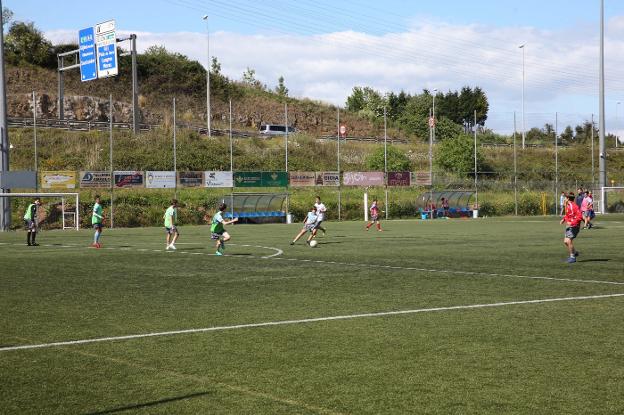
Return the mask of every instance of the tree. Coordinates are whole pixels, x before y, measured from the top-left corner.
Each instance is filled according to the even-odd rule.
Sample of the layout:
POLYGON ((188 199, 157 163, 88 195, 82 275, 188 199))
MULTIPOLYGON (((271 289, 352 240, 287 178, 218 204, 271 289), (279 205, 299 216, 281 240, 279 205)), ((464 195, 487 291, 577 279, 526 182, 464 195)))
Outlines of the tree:
POLYGON ((408 156, 398 148, 393 146, 387 146, 387 155, 385 159, 384 155, 384 148, 382 147, 378 148, 367 157, 366 162, 367 168, 378 171, 384 171, 386 158, 387 160, 387 167, 388 171, 409 171, 411 167, 411 163, 408 156))
POLYGON ((288 88, 286 88, 284 81, 284 77, 280 76, 278 80, 278 84, 275 89, 276 94, 281 97, 288 97, 288 92, 289 92, 288 88))
POLYGON ((568 125, 560 135, 560 139, 564 142, 571 143, 574 141, 574 131, 570 125, 568 125))
MULTIPOLYGON (((442 141, 438 147, 435 156, 435 160, 436 164, 445 170, 451 172, 461 175, 469 176, 474 174, 474 143, 472 135, 460 134, 453 138, 442 141)), ((482 170, 484 159, 479 147, 477 150, 477 169, 482 170)))
POLYGON ((36 28, 33 23, 17 22, 13 22, 5 38, 5 47, 6 59, 8 63, 15 65, 26 63, 49 68, 55 67, 56 61, 51 43, 45 39, 43 33, 36 28))
POLYGON ((218 75, 222 74, 221 73, 221 65, 218 61, 216 56, 215 58, 213 55, 211 62, 211 66, 210 70, 211 74, 218 75))
POLYGON ((12 19, 14 14, 13 13, 9 8, 3 7, 2 12, 2 22, 4 26, 8 25, 12 19))
POLYGON ((361 115, 372 119, 383 115, 385 106, 387 105, 386 101, 382 95, 377 91, 369 87, 354 87, 352 95, 347 98, 346 106, 349 111, 357 112, 361 115))

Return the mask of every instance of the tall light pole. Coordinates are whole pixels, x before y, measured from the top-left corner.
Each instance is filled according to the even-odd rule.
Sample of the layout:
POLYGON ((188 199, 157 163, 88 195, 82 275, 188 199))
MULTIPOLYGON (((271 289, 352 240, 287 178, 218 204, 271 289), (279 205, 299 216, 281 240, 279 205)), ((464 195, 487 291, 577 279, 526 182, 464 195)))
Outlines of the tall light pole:
POLYGON ((435 100, 438 89, 433 89, 432 111, 433 120, 432 135, 432 137, 434 142, 436 138, 436 125, 435 118, 436 120, 435 105, 435 100))
MULTIPOLYGON (((4 49, 2 15, 2 2, 0 1, 0 172, 5 172, 9 171, 9 145, 7 125, 7 116, 6 85, 4 58, 4 49)), ((10 199, 7 197, 0 197, 0 231, 8 231, 11 224, 11 214, 10 199)), ((9 191, 9 189, 0 189, 3 193, 9 191)))
POLYGON ((525 126, 525 44, 523 44, 518 47, 522 50, 522 147, 524 150, 525 146, 526 131, 525 126))
POLYGON ((604 76, 605 72, 604 65, 604 0, 601 0, 600 9, 600 38, 599 89, 599 185, 601 189, 601 196, 600 205, 601 213, 605 213, 607 201, 606 198, 606 193, 602 191, 603 187, 607 186, 607 175, 606 171, 607 167, 606 160, 605 135, 606 122, 605 121, 605 81, 604 76))
POLYGON ((617 149, 618 145, 618 133, 617 128, 619 128, 618 117, 618 108, 620 104, 621 106, 621 102, 617 102, 616 104, 615 117, 615 126, 616 130, 615 137, 615 146, 617 149))
POLYGON ((208 137, 211 138, 211 116, 210 93, 210 70, 211 66, 210 57, 210 49, 209 32, 208 15, 204 15, 202 19, 206 21, 206 28, 207 50, 207 65, 206 70, 207 74, 206 78, 207 92, 206 98, 207 112, 207 123, 208 137))

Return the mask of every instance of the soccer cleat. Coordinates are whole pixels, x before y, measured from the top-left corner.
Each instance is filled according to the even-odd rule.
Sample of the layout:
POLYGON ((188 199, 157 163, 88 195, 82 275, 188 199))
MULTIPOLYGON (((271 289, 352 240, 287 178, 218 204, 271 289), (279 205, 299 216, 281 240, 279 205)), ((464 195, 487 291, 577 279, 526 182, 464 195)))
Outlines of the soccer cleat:
POLYGON ((290 241, 290 244, 291 246, 296 244, 295 243, 293 240, 291 243, 290 241))
POLYGON ((39 244, 37 243, 32 243, 31 246, 39 246, 39 244))
POLYGON ((579 256, 580 254, 580 252, 579 251, 575 251, 573 255, 574 255, 575 258, 579 256))
POLYGON ((166 250, 169 250, 170 249, 170 245, 166 245, 166 250))
POLYGON ((223 253, 221 251, 217 250, 215 253, 216 256, 223 256, 223 253))
POLYGON ((28 246, 32 246, 32 244, 28 242, 27 245, 28 246))
POLYGON ((174 244, 170 244, 172 245, 169 245, 169 248, 173 250, 176 250, 176 248, 174 244))
POLYGON ((570 257, 565 261, 568 263, 573 263, 577 262, 575 257, 570 257))

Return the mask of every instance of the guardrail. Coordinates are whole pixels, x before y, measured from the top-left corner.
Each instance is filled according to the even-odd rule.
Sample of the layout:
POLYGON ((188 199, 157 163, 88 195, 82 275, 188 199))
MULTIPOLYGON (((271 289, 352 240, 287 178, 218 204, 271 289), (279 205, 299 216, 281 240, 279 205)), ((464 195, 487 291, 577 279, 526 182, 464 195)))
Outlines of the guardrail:
MULTIPOLYGON (((61 120, 53 118, 39 118, 36 123, 37 128, 42 128, 59 129, 73 131, 108 131, 110 127, 109 121, 87 121, 71 120, 67 119, 61 120)), ((7 119, 9 128, 33 128, 33 118, 21 118, 11 117, 7 119)), ((272 138, 276 135, 263 135, 258 132, 254 132, 239 130, 232 130, 232 135, 238 138, 272 138)), ((202 127, 187 123, 176 123, 177 127, 191 130, 203 135, 207 135, 207 127, 202 127)), ((370 142, 379 143, 385 140, 381 137, 354 137, 350 136, 342 139, 349 141, 370 142)), ((112 122, 113 129, 126 130, 131 131, 133 127, 132 122, 112 122)), ((141 123, 139 125, 140 131, 148 131, 163 127, 161 124, 155 124, 141 123)), ((216 129, 212 128, 211 133, 215 136, 228 136, 231 132, 228 130, 216 129)), ((407 143, 407 139, 388 137, 388 142, 393 143, 407 143)), ((319 140, 336 140, 336 136, 322 136, 316 138, 319 140)))

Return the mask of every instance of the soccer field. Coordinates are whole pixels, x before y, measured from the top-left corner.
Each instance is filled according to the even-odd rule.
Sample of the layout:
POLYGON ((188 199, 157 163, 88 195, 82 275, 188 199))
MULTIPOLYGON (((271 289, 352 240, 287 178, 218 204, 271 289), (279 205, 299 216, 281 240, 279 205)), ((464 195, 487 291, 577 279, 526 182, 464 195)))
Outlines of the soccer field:
POLYGON ((597 228, 581 232, 576 242, 581 254, 576 264, 566 264, 562 227, 556 218, 403 221, 383 222, 385 232, 364 231, 364 224, 327 222, 328 233, 315 249, 300 243, 288 246, 301 225, 237 225, 227 228, 233 237, 224 257, 215 257, 208 227, 182 227, 177 252, 164 251, 164 231, 159 228, 104 230, 101 250, 89 248, 92 231, 52 231, 39 234, 40 247, 26 247, 24 232, 0 234, 0 314, 0 413, 91 414, 208 414, 624 414, 624 216, 597 217, 597 228))

